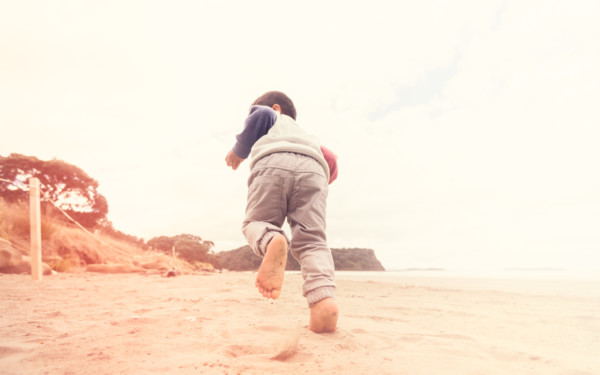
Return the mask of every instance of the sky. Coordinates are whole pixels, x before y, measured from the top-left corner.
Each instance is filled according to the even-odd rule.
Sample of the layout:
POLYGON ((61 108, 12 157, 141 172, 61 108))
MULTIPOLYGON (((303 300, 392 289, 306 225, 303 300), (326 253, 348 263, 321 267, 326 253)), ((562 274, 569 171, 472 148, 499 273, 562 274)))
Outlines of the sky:
POLYGON ((236 172, 226 167, 224 157, 234 143, 254 98, 269 90, 285 91, 296 104, 298 123, 338 155, 339 177, 329 188, 327 233, 330 247, 371 247, 386 269, 433 267, 463 270, 544 267, 600 271, 600 111, 600 27, 597 22, 600 6, 597 1, 368 1, 132 1, 0 1, 0 156, 19 153, 47 160, 57 158, 78 166, 99 182, 99 191, 109 202, 108 218, 118 230, 146 239, 189 233, 215 242, 217 252, 246 245, 240 229, 244 214, 249 168, 246 160, 236 172))

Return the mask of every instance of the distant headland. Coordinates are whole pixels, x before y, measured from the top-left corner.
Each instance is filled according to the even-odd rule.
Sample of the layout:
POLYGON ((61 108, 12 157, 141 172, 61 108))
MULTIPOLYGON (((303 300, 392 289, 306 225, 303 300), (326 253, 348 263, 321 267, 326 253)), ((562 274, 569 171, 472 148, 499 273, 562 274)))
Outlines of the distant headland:
MULTIPOLYGON (((375 253, 372 249, 356 248, 333 248, 331 250, 336 270, 369 271, 385 271, 385 269, 375 255, 375 253)), ((252 250, 249 246, 244 246, 233 250, 220 252, 216 254, 220 268, 227 269, 233 271, 253 271, 259 268, 262 259, 254 254, 252 250)), ((300 270, 300 266, 295 258, 290 255, 287 261, 286 270, 300 270)))

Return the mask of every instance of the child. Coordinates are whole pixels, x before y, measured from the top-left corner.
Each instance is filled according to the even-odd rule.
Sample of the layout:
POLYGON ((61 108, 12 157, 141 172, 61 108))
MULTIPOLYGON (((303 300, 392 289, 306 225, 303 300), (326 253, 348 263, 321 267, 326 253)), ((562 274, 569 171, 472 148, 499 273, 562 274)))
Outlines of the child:
POLYGON ((303 277, 303 293, 310 307, 310 329, 317 333, 335 331, 338 318, 338 309, 335 299, 334 266, 331 252, 326 243, 326 201, 329 185, 337 175, 337 166, 335 154, 320 145, 318 139, 300 128, 295 120, 296 112, 293 102, 282 92, 270 91, 259 97, 252 105, 243 130, 236 138, 237 142, 226 156, 226 164, 236 170, 243 160, 250 156, 251 174, 248 181, 248 196, 245 219, 243 223, 242 230, 254 252, 263 258, 255 283, 260 293, 267 298, 277 299, 281 292, 287 258, 288 246, 300 263, 303 277), (290 241, 281 228, 286 216, 293 235, 290 241))

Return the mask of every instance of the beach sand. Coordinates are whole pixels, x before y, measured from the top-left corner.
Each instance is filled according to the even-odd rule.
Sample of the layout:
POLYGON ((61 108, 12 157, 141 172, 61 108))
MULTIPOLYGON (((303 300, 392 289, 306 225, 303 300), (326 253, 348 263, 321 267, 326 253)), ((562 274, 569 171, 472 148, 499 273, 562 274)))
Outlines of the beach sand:
POLYGON ((337 331, 330 334, 314 334, 307 329, 309 310, 300 292, 303 278, 297 273, 286 274, 282 296, 276 302, 262 298, 254 287, 255 274, 228 272, 165 278, 159 275, 82 273, 47 276, 39 283, 24 275, 0 275, 0 374, 146 374, 153 373, 186 374, 564 374, 572 375, 600 374, 600 284, 596 281, 563 281, 482 279, 470 278, 388 276, 384 274, 338 274, 338 302, 341 313, 337 331))

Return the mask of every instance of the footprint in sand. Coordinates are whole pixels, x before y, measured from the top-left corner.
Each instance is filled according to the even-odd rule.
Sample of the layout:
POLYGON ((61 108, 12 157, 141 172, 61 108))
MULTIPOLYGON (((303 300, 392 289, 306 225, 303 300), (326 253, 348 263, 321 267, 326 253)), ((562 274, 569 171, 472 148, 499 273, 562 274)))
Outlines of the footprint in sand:
POLYGON ((227 356, 235 358, 242 356, 245 356, 261 354, 267 354, 268 349, 264 347, 252 345, 230 345, 225 348, 224 352, 227 356))
POLYGON ((299 353, 301 348, 299 345, 302 330, 299 326, 291 330, 285 330, 280 327, 272 326, 261 326, 256 328, 261 332, 267 332, 284 331, 284 334, 278 337, 265 338, 263 334, 262 340, 269 343, 269 346, 247 345, 230 345, 225 348, 224 353, 230 357, 237 358, 237 357, 257 355, 263 357, 274 360, 285 361, 294 358, 295 361, 301 361, 306 360, 311 357, 311 354, 305 353, 299 353))
POLYGON ((271 358, 277 360, 284 361, 290 358, 295 355, 298 351, 298 345, 300 340, 301 330, 299 326, 291 332, 282 340, 277 345, 275 353, 271 358))

